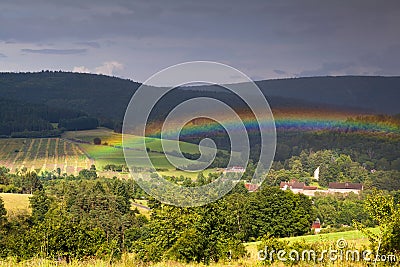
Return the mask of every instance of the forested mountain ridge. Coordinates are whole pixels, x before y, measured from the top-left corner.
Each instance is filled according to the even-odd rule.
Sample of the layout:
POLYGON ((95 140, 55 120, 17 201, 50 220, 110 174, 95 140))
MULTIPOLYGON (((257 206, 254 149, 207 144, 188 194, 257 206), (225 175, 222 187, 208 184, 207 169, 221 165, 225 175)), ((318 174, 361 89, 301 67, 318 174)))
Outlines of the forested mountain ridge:
MULTIPOLYGON (((400 113, 400 109, 397 100, 400 96, 400 77, 396 76, 391 77, 377 76, 326 76, 324 77, 307 77, 265 80, 255 82, 264 94, 269 97, 274 97, 293 98, 299 101, 304 101, 338 106, 355 107, 362 109, 367 109, 376 113, 386 113, 393 114, 400 113)), ((209 86, 198 86, 188 87, 189 90, 218 91, 222 91, 221 87, 211 85, 209 86)))
MULTIPOLYGON (((44 71, 36 73, 0 73, 0 97, 9 99, 13 99, 82 111, 100 119, 105 118, 121 121, 129 101, 136 90, 141 84, 133 81, 103 75, 63 72, 44 71)), ((369 113, 400 113, 400 108, 397 101, 400 97, 400 77, 378 77, 344 76, 342 77, 315 77, 260 81, 256 82, 271 103, 272 108, 289 107, 308 107, 312 106, 323 107, 330 107, 334 109, 350 109, 363 110, 369 113)), ((222 92, 214 87, 204 86, 200 87, 186 87, 173 94, 178 97, 183 94, 188 97, 195 97, 201 94, 207 96, 217 95, 221 98, 229 98, 228 94, 222 92)))
POLYGON ((44 104, 51 107, 62 107, 74 110, 82 111, 96 117, 106 117, 116 119, 121 119, 128 103, 135 90, 139 87, 139 84, 128 80, 100 75, 63 72, 55 72, 46 71, 35 73, 0 73, 0 97, 10 99, 15 99, 21 101, 40 104, 44 104))

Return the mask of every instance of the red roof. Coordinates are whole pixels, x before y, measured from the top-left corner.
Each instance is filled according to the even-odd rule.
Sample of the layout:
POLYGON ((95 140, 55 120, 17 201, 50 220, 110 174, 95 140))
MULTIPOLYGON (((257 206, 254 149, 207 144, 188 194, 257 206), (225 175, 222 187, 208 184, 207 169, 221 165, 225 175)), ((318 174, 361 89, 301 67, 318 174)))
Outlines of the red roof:
POLYGON ((253 192, 257 190, 259 186, 257 184, 245 183, 245 186, 248 191, 253 192))
POLYGON ((359 183, 347 183, 349 182, 342 183, 330 182, 329 185, 329 189, 350 189, 359 190, 363 190, 363 185, 359 183))
POLYGON ((311 228, 313 229, 317 228, 321 228, 320 222, 316 221, 314 222, 313 223, 311 228))
POLYGON ((317 190, 317 186, 304 186, 304 188, 302 189, 307 190, 317 190))
POLYGON ((284 188, 286 186, 292 189, 305 189, 305 187, 307 187, 304 182, 299 182, 295 180, 291 180, 290 182, 281 182, 280 184, 280 188, 284 188))

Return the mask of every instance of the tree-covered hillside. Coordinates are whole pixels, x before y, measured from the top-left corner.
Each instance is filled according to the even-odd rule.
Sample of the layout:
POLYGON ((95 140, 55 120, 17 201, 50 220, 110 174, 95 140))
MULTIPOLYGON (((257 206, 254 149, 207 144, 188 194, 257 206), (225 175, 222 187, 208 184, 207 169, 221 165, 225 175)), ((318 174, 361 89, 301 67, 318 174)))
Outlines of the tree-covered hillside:
POLYGON ((22 132, 48 132, 54 129, 51 123, 57 123, 86 116, 88 116, 82 112, 76 111, 61 107, 51 107, 41 104, 34 104, 13 100, 4 99, 0 98, 0 136, 8 136, 22 132))
POLYGON ((64 107, 69 109, 83 111, 92 116, 99 117, 116 118, 121 119, 128 103, 133 93, 139 84, 128 80, 100 75, 63 72, 55 72, 46 71, 37 73, 0 73, 0 97, 11 99, 17 99, 26 102, 45 104, 51 107, 64 107))
MULTIPOLYGON (((100 119, 106 118, 110 119, 121 120, 131 97, 140 84, 132 81, 103 75, 63 72, 44 71, 37 73, 0 73, 0 97, 21 100, 28 102, 37 103, 83 111, 100 119)), ((258 85, 270 101, 273 108, 285 107, 314 106, 323 107, 330 106, 336 108, 350 107, 381 113, 400 113, 397 101, 400 97, 400 77, 378 77, 346 76, 344 77, 318 77, 291 79, 260 81, 258 85)), ((204 87, 187 87, 175 93, 172 98, 195 97, 201 92, 203 96, 216 96, 229 100, 232 96, 223 93, 221 88, 202 86, 204 87)))

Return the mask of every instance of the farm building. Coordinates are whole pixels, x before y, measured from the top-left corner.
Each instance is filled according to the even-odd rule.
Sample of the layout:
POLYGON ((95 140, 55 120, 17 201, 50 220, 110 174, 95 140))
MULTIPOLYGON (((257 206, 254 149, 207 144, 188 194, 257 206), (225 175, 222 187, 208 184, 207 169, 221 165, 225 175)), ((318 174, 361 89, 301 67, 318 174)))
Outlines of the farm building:
POLYGON ((350 183, 346 182, 342 183, 331 182, 329 185, 328 191, 331 193, 348 193, 352 192, 358 194, 359 194, 359 192, 363 190, 363 185, 359 183, 350 183))
POLYGON ((299 182, 294 179, 288 182, 281 182, 279 187, 283 190, 290 190, 295 193, 301 193, 308 196, 314 196, 316 192, 325 193, 348 193, 352 192, 358 194, 363 190, 363 185, 359 183, 355 183, 343 182, 344 183, 333 182, 329 183, 328 190, 320 190, 315 186, 306 186, 304 182, 299 182))
POLYGON ((303 182, 298 182, 298 181, 294 179, 288 182, 281 182, 280 184, 280 188, 283 190, 290 190, 295 193, 301 193, 305 195, 311 196, 315 196, 314 195, 316 191, 320 191, 322 190, 317 190, 317 187, 315 186, 308 186, 303 182))
POLYGON ((321 224, 319 219, 318 218, 312 223, 311 230, 315 232, 314 233, 318 234, 321 230, 321 224))
POLYGON ((244 184, 246 188, 249 192, 254 192, 258 190, 259 186, 260 185, 250 183, 246 183, 244 184))

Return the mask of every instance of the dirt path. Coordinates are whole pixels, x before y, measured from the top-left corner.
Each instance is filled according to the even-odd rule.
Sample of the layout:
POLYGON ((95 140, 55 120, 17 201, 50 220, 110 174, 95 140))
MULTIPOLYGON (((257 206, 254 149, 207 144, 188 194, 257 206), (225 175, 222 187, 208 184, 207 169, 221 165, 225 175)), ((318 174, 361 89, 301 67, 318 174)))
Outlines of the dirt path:
POLYGON ((43 173, 46 170, 49 153, 49 150, 51 138, 50 140, 49 138, 46 145, 45 160, 41 170, 43 173))
POLYGON ((59 140, 61 139, 57 138, 55 142, 54 160, 54 168, 52 169, 56 170, 57 169, 58 159, 58 150, 59 140))
POLYGON ((151 209, 148 207, 134 202, 131 204, 137 207, 145 209, 150 211, 151 209))
MULTIPOLYGON (((2 159, 0 159, 1 166, 2 165, 7 166, 7 160, 10 154, 9 152, 6 157, 2 159)), ((0 150, 3 151, 4 151, 8 144, 7 142, 3 142, 5 143, 1 146, 0 150)))
POLYGON ((35 139, 30 139, 30 143, 27 151, 25 154, 25 156, 22 163, 21 168, 24 168, 31 155, 32 148, 34 143, 35 143, 35 139))
POLYGON ((24 141, 22 145, 18 151, 17 154, 14 159, 12 163, 12 164, 9 169, 10 169, 10 173, 13 169, 16 169, 15 166, 16 163, 19 158, 23 153, 24 146, 25 148, 26 146, 26 139, 24 139, 24 141))
POLYGON ((72 143, 72 145, 71 143, 75 156, 75 162, 74 171, 74 175, 78 175, 78 165, 79 155, 80 157, 79 152, 79 150, 78 150, 76 145, 72 143))
POLYGON ((65 141, 63 141, 64 157, 64 167, 62 171, 62 173, 67 173, 68 159, 69 156, 67 152, 67 142, 65 141))
MULTIPOLYGON (((39 142, 35 156, 33 160, 33 162, 36 162, 37 159, 39 154, 41 145, 42 145, 42 140, 44 139, 40 138, 39 141, 39 142)), ((35 165, 32 164, 31 169, 31 171, 34 171, 35 169, 35 165)))

